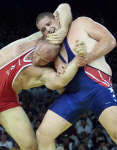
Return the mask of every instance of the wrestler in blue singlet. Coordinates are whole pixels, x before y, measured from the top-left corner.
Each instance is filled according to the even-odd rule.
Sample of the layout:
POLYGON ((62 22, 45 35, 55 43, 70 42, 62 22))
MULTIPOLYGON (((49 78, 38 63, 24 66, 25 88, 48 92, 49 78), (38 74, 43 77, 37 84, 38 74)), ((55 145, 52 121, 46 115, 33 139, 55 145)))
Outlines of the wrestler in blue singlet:
MULTIPOLYGON (((98 118, 103 110, 108 107, 117 105, 117 102, 113 89, 112 90, 111 76, 110 76, 99 70, 90 66, 87 65, 84 67, 79 68, 79 69, 77 73, 70 83, 66 86, 66 89, 64 93, 51 105, 50 110, 51 110, 62 117, 68 121, 72 123, 77 120, 78 116, 85 111, 91 110, 95 115, 98 118)), ((70 62, 74 57, 74 55, 71 50, 68 44, 67 39, 65 37, 64 44, 68 57, 68 62, 70 62)), ((63 57, 59 54, 60 59, 65 63, 66 63, 63 57)))

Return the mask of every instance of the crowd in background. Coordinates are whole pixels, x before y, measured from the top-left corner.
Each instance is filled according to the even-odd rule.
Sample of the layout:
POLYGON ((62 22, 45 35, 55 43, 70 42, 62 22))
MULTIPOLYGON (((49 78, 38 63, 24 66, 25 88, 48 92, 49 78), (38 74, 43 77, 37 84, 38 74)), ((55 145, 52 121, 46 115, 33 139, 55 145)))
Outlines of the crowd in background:
MULTIPOLYGON (((90 112, 86 113, 84 111, 84 114, 79 117, 76 123, 73 124, 73 126, 57 138, 56 142, 57 150, 117 150, 117 147, 112 141, 105 130, 104 129, 98 122, 94 115, 90 112)), ((29 89, 30 90, 25 90, 20 93, 19 94, 19 99, 22 106, 26 112, 30 120, 35 131, 36 131, 40 124, 43 118, 45 113, 51 104, 59 95, 57 91, 53 91, 49 90, 43 86, 44 87, 29 89)), ((4 47, 5 46, 9 43, 29 35, 33 33, 33 29, 29 26, 26 26, 24 22, 24 24, 8 26, 8 23, 4 21, 4 22, 1 23, 0 28, 0 48, 4 47)), ((1 125, 0 128, 0 150, 7 150, 7 148, 11 150, 18 150, 19 148, 17 144, 5 131, 2 127, 1 125)), ((116 47, 111 53, 106 56, 106 58, 112 69, 113 73, 113 87, 115 91, 115 92, 117 96, 117 67, 116 69, 117 63, 117 54, 116 47)))

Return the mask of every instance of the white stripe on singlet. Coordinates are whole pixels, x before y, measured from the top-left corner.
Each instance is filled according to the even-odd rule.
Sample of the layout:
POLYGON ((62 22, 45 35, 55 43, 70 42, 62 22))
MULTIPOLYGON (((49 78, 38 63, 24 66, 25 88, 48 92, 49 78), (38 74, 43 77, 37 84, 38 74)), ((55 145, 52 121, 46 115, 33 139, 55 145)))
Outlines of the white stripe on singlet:
MULTIPOLYGON (((108 86, 108 84, 105 81, 102 81, 100 80, 90 73, 86 71, 85 71, 89 76, 91 76, 92 78, 95 79, 96 81, 100 82, 106 85, 106 86, 108 86)), ((109 84, 109 85, 111 85, 109 84)))
POLYGON ((15 60, 20 57, 23 56, 24 54, 27 53, 28 51, 31 51, 32 52, 36 47, 32 48, 27 51, 25 51, 22 54, 14 58, 14 59, 8 62, 7 64, 3 65, 2 67, 0 67, 0 70, 2 70, 6 66, 15 60), (33 50, 31 51, 31 50, 33 50))

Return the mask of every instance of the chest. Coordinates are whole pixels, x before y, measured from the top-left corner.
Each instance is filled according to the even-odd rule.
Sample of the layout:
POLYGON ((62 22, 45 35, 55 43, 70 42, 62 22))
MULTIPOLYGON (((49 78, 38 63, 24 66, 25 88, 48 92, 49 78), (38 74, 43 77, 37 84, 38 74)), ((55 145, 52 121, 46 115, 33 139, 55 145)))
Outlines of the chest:
POLYGON ((90 36, 86 31, 81 28, 79 28, 75 30, 75 28, 74 28, 72 29, 71 29, 67 37, 68 42, 69 46, 74 54, 75 54, 74 50, 76 45, 76 41, 83 42, 85 43, 87 50, 87 52, 93 51, 92 50, 96 44, 98 42, 90 36))
MULTIPOLYGON (((90 37, 86 31, 85 31, 81 28, 80 27, 76 28, 75 27, 70 29, 68 34, 67 37, 67 41, 70 49, 74 55, 77 55, 74 49, 75 49, 76 45, 76 41, 80 41, 85 43, 87 51, 87 52, 91 52, 92 50, 95 46, 97 42, 97 41, 90 37)), ((64 43, 63 45, 60 52, 63 57, 64 58, 67 63, 68 61, 68 56, 66 50, 64 46, 64 43)), ((55 66, 57 66, 57 67, 62 64, 64 63, 59 59, 59 56, 56 60, 55 66)))

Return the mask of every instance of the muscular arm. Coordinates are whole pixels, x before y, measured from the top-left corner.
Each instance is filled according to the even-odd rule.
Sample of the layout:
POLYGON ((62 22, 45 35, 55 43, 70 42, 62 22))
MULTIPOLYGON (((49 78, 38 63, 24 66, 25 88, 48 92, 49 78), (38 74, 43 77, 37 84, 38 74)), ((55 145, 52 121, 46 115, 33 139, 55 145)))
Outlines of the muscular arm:
POLYGON ((49 34, 48 33, 47 40, 49 40, 50 43, 57 44, 61 44, 66 36, 69 28, 70 23, 71 25, 72 18, 71 9, 69 5, 70 4, 64 3, 62 4, 60 4, 56 10, 54 14, 56 19, 60 25, 60 27, 56 32, 49 34))
POLYGON ((28 80, 26 84, 28 85, 27 88, 33 87, 37 87, 41 85, 45 85, 48 88, 53 90, 62 88, 66 86, 72 79, 75 75, 78 70, 77 59, 78 58, 74 58, 72 62, 67 66, 66 71, 62 74, 58 76, 57 75, 57 74, 53 69, 45 67, 45 68, 43 67, 41 68, 33 66, 29 67, 28 66, 25 70, 25 74, 27 74, 28 78, 28 80))
POLYGON ((98 23, 87 17, 81 17, 79 21, 81 21, 81 25, 82 25, 84 29, 90 37, 99 42, 97 42, 97 43, 92 50, 88 55, 89 59, 89 62, 88 63, 100 57, 105 55, 111 51, 116 45, 116 41, 114 37, 105 27, 98 23))
POLYGON ((54 16, 57 17, 59 16, 59 20, 60 22, 61 28, 64 28, 67 32, 69 27, 69 26, 72 20, 71 8, 70 8, 69 4, 65 3, 61 3, 63 4, 60 4, 57 8, 54 13, 54 16))
POLYGON ((23 40, 32 41, 37 40, 41 38, 42 38, 43 35, 42 35, 41 31, 37 31, 39 32, 34 33, 31 35, 27 37, 23 38, 23 40))
POLYGON ((3 49, 11 49, 9 50, 17 49, 21 49, 19 47, 25 48, 26 49, 25 45, 32 45, 32 48, 38 40, 39 39, 42 37, 42 33, 41 32, 37 32, 27 37, 23 38, 22 38, 11 43, 4 47, 3 49))
POLYGON ((68 65, 64 73, 59 75, 58 77, 56 73, 56 72, 49 70, 51 71, 47 71, 47 73, 44 73, 42 78, 44 79, 45 85, 47 88, 54 90, 64 88, 73 78, 78 70, 78 66, 76 65, 77 63, 77 58, 74 58, 72 62, 68 64, 68 65))

